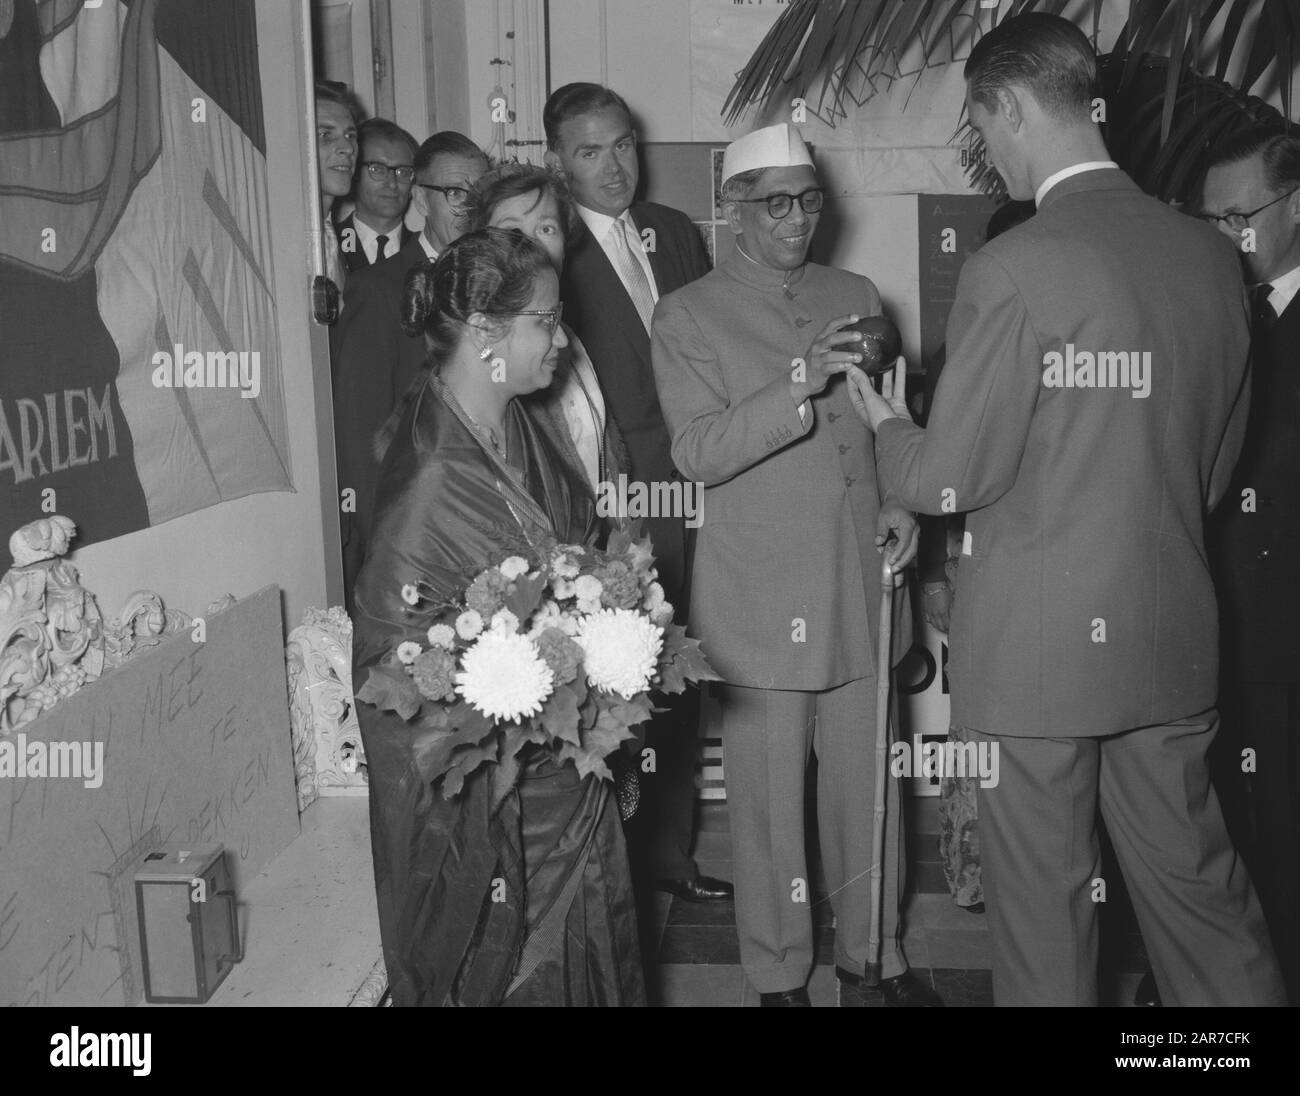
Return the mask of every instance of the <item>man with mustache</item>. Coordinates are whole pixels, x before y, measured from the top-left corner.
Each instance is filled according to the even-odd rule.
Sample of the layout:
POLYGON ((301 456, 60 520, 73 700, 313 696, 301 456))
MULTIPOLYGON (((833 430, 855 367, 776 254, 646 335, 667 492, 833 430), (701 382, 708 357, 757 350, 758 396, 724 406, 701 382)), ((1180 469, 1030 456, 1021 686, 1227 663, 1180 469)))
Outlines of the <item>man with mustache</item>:
MULTIPOLYGON (((879 551, 893 531, 900 538, 887 557, 897 585, 917 550, 917 522, 878 481, 870 436, 853 412, 841 373, 861 356, 844 324, 880 312, 879 294, 867 278, 805 261, 824 198, 806 146, 794 128, 784 124, 758 130, 730 144, 723 159, 722 210, 737 241, 736 253, 706 276, 659 301, 652 333, 654 372, 676 463, 686 477, 704 482, 703 520, 694 560, 690 626, 725 683, 719 690, 742 965, 763 1006, 807 1006, 814 947, 810 877, 805 860, 804 787, 809 753, 816 751, 818 829, 829 900, 836 915, 835 962, 844 1004, 864 1004, 870 953, 877 645, 882 561, 879 551)), ((899 781, 888 778, 879 985, 888 1006, 940 1006, 939 995, 909 972, 901 947, 902 839, 899 781)), ((897 653, 910 647, 910 623, 897 596, 897 653)))

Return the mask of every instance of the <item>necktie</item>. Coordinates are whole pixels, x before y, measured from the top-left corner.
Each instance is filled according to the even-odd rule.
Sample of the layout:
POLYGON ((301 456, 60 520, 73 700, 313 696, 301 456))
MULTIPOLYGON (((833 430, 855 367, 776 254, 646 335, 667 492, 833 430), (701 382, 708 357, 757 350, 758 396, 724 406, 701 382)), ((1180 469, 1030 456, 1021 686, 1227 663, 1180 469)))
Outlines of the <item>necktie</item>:
POLYGON ((1268 299, 1273 289, 1271 284, 1265 283, 1253 287, 1251 294, 1252 313, 1251 318, 1251 330, 1253 336, 1259 334, 1268 332, 1272 325, 1277 319, 1276 313, 1268 299))
POLYGON ((385 235, 378 235, 376 238, 376 249, 375 262, 379 262, 385 258, 386 248, 389 238, 385 235))
POLYGON ((654 294, 644 269, 630 249, 634 246, 640 249, 641 243, 631 225, 623 217, 615 220, 611 230, 611 235, 618 274, 648 333, 655 304, 654 294))

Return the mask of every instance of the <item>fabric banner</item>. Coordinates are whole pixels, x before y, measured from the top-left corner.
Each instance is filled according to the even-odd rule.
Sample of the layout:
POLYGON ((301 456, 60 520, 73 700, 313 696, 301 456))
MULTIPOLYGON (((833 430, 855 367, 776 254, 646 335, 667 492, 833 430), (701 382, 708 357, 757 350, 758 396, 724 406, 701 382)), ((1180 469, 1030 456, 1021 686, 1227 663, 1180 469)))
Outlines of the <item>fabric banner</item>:
POLYGON ((271 263, 265 151, 253 0, 0 0, 0 535, 55 510, 77 522, 83 546, 253 493, 292 489, 271 263))

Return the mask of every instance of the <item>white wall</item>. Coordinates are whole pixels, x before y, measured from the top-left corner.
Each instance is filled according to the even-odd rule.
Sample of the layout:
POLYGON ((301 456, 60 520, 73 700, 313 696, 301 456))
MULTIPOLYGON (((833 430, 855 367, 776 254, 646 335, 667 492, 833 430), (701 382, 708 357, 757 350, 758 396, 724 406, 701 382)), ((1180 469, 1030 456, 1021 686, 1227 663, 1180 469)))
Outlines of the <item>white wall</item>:
MULTIPOLYGON (((332 456, 323 483, 317 425, 318 401, 329 424, 329 364, 325 333, 309 322, 306 199, 316 189, 307 185, 301 151, 305 113, 294 26, 297 7, 279 0, 258 0, 257 9, 273 245, 273 283, 276 297, 294 491, 259 494, 192 513, 164 524, 75 551, 72 560, 106 616, 116 615, 128 593, 144 587, 159 593, 168 607, 199 615, 211 601, 228 592, 240 598, 272 583, 283 587, 288 627, 296 626, 306 606, 326 604, 326 543, 337 559, 338 539, 332 456), (334 522, 327 534, 323 508, 334 522)), ((332 454, 332 436, 320 435, 332 454)))

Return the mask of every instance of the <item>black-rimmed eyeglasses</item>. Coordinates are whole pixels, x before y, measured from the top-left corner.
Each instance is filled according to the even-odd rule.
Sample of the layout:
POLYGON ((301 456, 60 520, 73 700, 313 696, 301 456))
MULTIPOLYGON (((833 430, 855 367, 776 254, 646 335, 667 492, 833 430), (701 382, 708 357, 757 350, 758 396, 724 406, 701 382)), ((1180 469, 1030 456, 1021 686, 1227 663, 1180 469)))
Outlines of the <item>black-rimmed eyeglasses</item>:
POLYGON ((468 204, 470 193, 468 189, 456 186, 441 186, 432 184, 416 183, 423 189, 436 191, 442 193, 450 205, 456 208, 462 208, 468 204))
POLYGON ((556 328, 560 323, 564 304, 560 302, 554 309, 546 310, 528 310, 500 312, 494 314, 504 316, 527 316, 531 315, 548 317, 547 327, 549 332, 553 334, 556 328))
POLYGON ((387 182, 390 177, 395 177, 399 183, 408 185, 414 180, 415 170, 413 165, 389 165, 379 161, 361 161, 360 166, 365 169, 370 178, 376 182, 383 183, 387 182))
POLYGON ((1259 213, 1296 193, 1300 188, 1297 187, 1250 212, 1232 212, 1221 215, 1203 213, 1199 214, 1199 218, 1209 223, 1224 222, 1233 230, 1241 231, 1247 228, 1249 220, 1259 213))
POLYGON ((774 219, 781 220, 790 214, 796 199, 804 213, 811 214, 819 212, 823 206, 825 189, 818 187, 807 189, 795 195, 782 192, 769 195, 763 198, 731 199, 741 203, 766 203, 768 214, 774 219))

